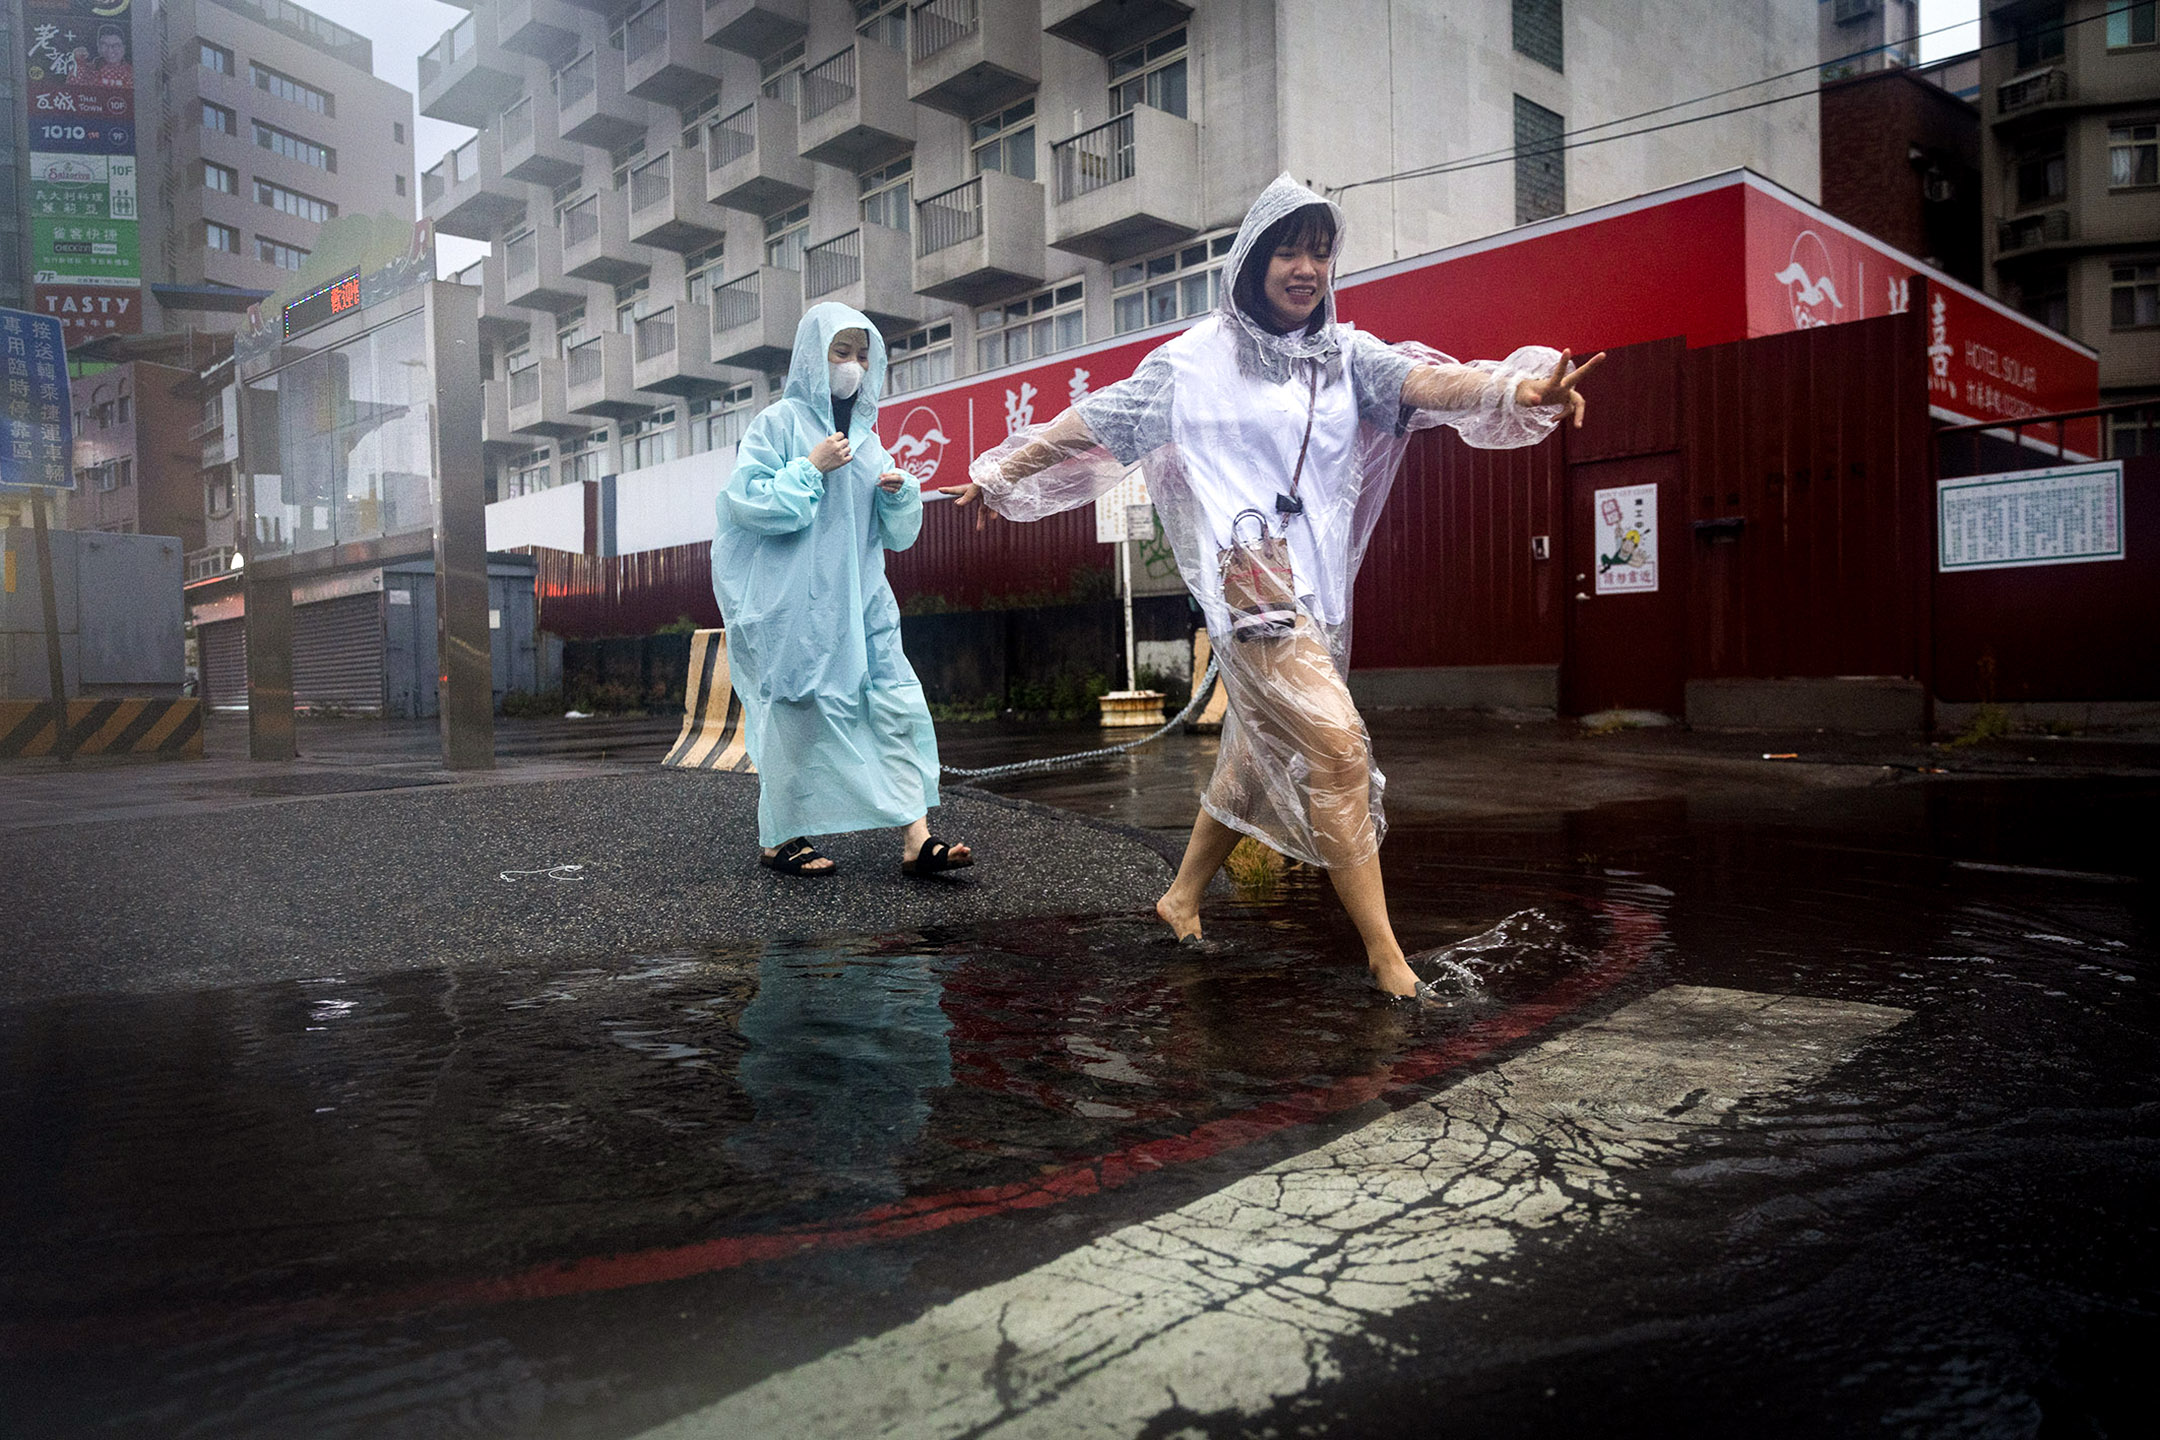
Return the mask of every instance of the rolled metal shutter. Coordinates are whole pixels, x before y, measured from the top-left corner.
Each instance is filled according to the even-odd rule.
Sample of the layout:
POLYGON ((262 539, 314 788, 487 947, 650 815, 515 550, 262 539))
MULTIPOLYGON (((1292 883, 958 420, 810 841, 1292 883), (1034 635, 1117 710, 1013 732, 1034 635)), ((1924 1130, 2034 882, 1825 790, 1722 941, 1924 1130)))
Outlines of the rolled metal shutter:
POLYGON ((248 698, 245 620, 236 618, 197 626, 197 636, 202 694, 208 708, 221 711, 245 710, 248 698))
POLYGON ((296 607, 294 612, 293 667, 295 698, 297 705, 379 715, 383 707, 384 644, 381 593, 369 592, 296 607))

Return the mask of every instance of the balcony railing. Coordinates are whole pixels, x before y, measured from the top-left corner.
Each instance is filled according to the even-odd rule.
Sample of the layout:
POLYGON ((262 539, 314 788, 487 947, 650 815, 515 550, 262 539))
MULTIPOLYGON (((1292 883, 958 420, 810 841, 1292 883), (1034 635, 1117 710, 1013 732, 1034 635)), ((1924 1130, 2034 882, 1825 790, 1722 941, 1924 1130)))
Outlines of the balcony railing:
POLYGON ((558 109, 566 109, 592 94, 597 84, 597 61, 595 52, 588 50, 556 74, 556 92, 558 109))
POLYGON ((470 14, 446 32, 436 44, 419 57, 418 76, 420 87, 424 90, 435 84, 443 73, 475 50, 477 43, 476 18, 470 14))
POLYGON ((1843 24, 1864 18, 1877 12, 1880 8, 1881 0, 1835 0, 1833 19, 1835 24, 1843 24))
POLYGON ((479 136, 475 136, 464 144, 451 151, 447 158, 450 173, 449 178, 453 186, 478 179, 480 175, 479 136))
POLYGON ((929 255, 983 234, 983 181, 978 176, 958 186, 920 201, 917 206, 918 255, 929 255))
POLYGON ((2069 212, 2065 209, 2055 209, 2038 214, 2000 222, 1998 229, 1998 252, 2004 252, 2025 249, 2047 243, 2068 241, 2071 237, 2069 212))
POLYGON ((805 251, 804 292, 806 298, 814 299, 859 281, 862 275, 862 237, 859 229, 810 247, 805 251))
POLYGON ((979 30, 981 25, 980 0, 924 0, 912 9, 910 29, 913 59, 920 61, 962 41, 979 30))
POLYGON ((505 242, 505 276, 512 281, 535 272, 538 261, 538 238, 536 232, 527 231, 522 234, 510 237, 505 242))
POLYGON ((713 328, 716 333, 755 323, 761 318, 760 276, 755 272, 719 286, 712 291, 714 314, 713 328))
POLYGON ((599 230, 598 196, 590 196, 562 213, 562 244, 567 251, 596 237, 599 230))
POLYGON ((603 342, 606 336, 595 336, 571 348, 566 355, 567 386, 573 391, 589 385, 601 383, 603 373, 603 342))
POLYGON ((422 173, 422 198, 424 207, 431 206, 441 198, 448 188, 448 182, 445 174, 448 163, 446 158, 422 173))
POLYGON ((500 124, 501 145, 505 155, 531 140, 534 126, 532 96, 526 95, 502 113, 500 124))
POLYGON ((671 194, 671 152, 664 152, 631 172, 629 182, 630 208, 633 213, 644 210, 650 205, 667 203, 671 194))
POLYGON ((1057 179, 1057 199, 1064 203, 1095 190, 1135 176, 1134 116, 1129 112, 1053 145, 1053 161, 1057 179))
POLYGON ((756 147, 755 108, 754 103, 725 117, 707 129, 707 171, 717 170, 752 153, 756 147))
POLYGON ((2050 69, 2014 79, 1998 87, 1998 113, 2006 113, 2049 102, 2068 100, 2070 94, 2069 75, 2064 69, 2050 69))
POLYGON ((540 367, 536 364, 511 372, 509 379, 509 405, 513 410, 540 404, 540 367))
POLYGON ((629 19, 625 25, 624 38, 624 51, 627 63, 633 63, 667 43, 666 0, 656 1, 629 19))
POLYGON ((635 359, 641 362, 672 354, 676 347, 676 310, 672 307, 638 319, 634 325, 635 359))
POLYGON ((800 94, 801 116, 806 122, 852 99, 856 92, 856 53, 852 45, 803 73, 800 94))

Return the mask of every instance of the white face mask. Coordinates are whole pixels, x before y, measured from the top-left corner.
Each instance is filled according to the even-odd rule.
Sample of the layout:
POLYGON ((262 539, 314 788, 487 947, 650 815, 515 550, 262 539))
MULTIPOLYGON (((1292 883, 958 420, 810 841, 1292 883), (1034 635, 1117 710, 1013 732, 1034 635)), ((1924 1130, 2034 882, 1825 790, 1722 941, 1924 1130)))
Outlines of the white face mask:
POLYGON ((865 367, 861 363, 851 361, 830 366, 830 387, 833 397, 841 399, 850 398, 856 394, 865 376, 865 367))

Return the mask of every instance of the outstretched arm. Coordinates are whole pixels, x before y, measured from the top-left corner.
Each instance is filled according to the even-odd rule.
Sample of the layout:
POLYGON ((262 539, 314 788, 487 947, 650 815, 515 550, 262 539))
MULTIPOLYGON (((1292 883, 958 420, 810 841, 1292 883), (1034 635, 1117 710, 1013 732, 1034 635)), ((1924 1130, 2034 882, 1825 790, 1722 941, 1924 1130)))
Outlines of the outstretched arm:
MULTIPOLYGON (((1497 376, 1491 368, 1453 363, 1420 365, 1404 379, 1402 403, 1414 409, 1459 412, 1480 410, 1497 376)), ((1579 382, 1606 358, 1603 351, 1579 366, 1571 366, 1571 353, 1563 350, 1549 374, 1516 380, 1511 401, 1518 408, 1562 406, 1578 428, 1586 412, 1586 400, 1577 388, 1579 382)))
MULTIPOLYGON (((1097 442, 1077 408, 1069 408, 1015 449, 1002 455, 978 461, 970 473, 993 466, 996 474, 983 476, 994 485, 1010 485, 1096 446, 1097 442)), ((972 478, 968 483, 940 488, 954 496, 956 508, 978 505, 975 528, 982 529, 992 511, 984 501, 984 486, 972 478)))

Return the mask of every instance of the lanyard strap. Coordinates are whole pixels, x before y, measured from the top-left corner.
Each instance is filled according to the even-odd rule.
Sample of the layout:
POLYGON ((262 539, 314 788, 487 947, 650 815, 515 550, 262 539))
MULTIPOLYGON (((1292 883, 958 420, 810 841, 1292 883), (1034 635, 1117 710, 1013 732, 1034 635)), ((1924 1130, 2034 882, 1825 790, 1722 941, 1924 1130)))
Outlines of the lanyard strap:
POLYGON ((1316 408, 1317 362, 1308 362, 1308 417, 1288 494, 1289 506, 1277 505, 1286 514, 1302 513, 1302 504, 1298 496, 1298 489, 1307 452, 1316 408))

